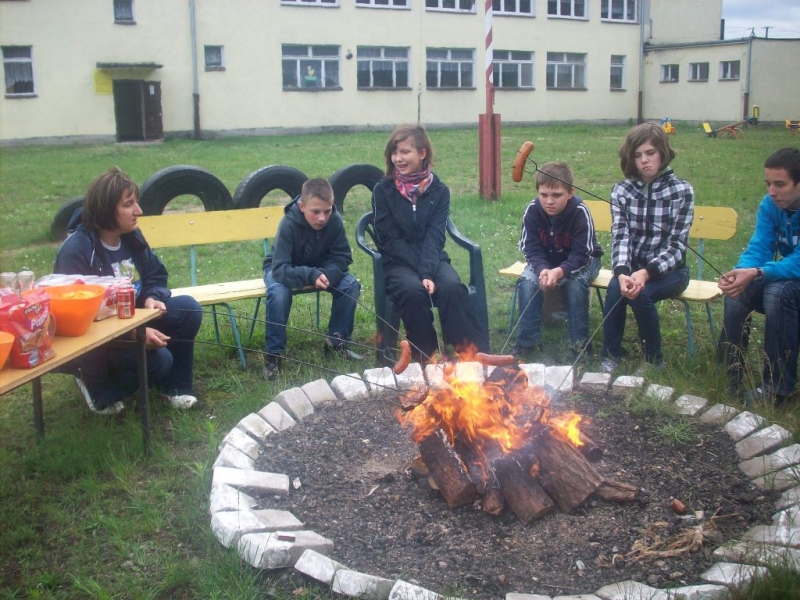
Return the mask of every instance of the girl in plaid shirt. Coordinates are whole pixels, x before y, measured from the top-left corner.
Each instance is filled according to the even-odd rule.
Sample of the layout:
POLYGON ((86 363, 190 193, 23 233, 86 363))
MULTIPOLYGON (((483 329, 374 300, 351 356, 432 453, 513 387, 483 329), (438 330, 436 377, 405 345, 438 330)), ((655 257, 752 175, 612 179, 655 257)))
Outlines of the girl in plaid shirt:
POLYGON ((686 249, 694 208, 693 186, 675 175, 669 164, 676 155, 665 132, 659 125, 645 123, 630 130, 619 152, 621 168, 627 179, 614 186, 611 194, 612 234, 612 267, 614 276, 609 284, 604 307, 605 319, 601 369, 609 374, 617 369, 623 354, 622 342, 626 319, 626 307, 630 305, 637 323, 646 362, 658 366, 663 362, 659 319, 656 304, 660 300, 677 297, 685 290, 689 282, 689 272, 686 263, 686 249))

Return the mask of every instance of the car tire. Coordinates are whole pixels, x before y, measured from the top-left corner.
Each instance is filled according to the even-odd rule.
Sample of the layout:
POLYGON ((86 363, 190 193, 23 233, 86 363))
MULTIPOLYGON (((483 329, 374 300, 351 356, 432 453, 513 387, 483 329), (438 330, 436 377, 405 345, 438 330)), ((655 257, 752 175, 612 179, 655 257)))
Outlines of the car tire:
POLYGON ((51 224, 50 232, 53 238, 60 241, 66 239, 68 226, 76 211, 80 210, 82 207, 84 196, 82 195, 73 198, 65 202, 57 211, 51 224))
POLYGON ((230 193, 223 183, 210 172, 200 167, 189 165, 178 165, 163 169, 157 172, 144 182, 140 188, 139 203, 144 215, 158 215, 162 214, 167 204, 176 197, 183 195, 193 195, 200 199, 206 211, 226 210, 233 207, 232 199, 230 193))
POLYGON ((235 209, 248 208, 255 208, 259 207, 263 198, 272 191, 278 189, 283 191, 293 199, 301 194, 303 184, 308 178, 305 174, 295 168, 279 165, 270 165, 256 170, 242 180, 235 192, 233 198, 233 205, 235 209))
POLYGON ((343 214, 343 208, 344 200, 348 192, 356 185, 362 185, 368 188, 371 192, 376 184, 385 176, 383 171, 377 167, 369 164, 352 164, 338 170, 331 175, 328 179, 334 193, 334 200, 337 210, 343 214))

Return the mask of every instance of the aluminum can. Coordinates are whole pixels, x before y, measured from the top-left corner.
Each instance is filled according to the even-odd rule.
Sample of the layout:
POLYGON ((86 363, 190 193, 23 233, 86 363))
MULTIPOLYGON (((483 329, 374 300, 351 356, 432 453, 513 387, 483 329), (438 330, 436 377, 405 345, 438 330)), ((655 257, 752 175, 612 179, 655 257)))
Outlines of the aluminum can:
POLYGON ((20 293, 24 293, 33 289, 35 284, 35 277, 34 272, 29 270, 18 272, 17 276, 17 280, 19 288, 20 293))
POLYGON ((117 290, 117 316, 121 319, 132 318, 135 314, 135 291, 133 287, 128 286, 126 287, 122 287, 117 290))

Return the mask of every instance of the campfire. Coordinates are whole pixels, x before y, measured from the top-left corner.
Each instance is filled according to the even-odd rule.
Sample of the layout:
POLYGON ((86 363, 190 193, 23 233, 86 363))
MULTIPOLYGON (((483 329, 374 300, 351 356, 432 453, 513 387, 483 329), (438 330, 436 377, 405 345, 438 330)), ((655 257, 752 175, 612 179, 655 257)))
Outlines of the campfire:
POLYGON ((438 489, 450 509, 477 502, 485 512, 499 516, 507 506, 523 524, 530 524, 556 508, 568 514, 591 496, 619 502, 634 501, 637 487, 604 479, 590 463, 602 460, 603 450, 579 430, 582 416, 574 412, 556 412, 551 406, 551 400, 544 388, 529 385, 527 374, 516 365, 498 366, 484 382, 456 378, 452 364, 442 364, 446 385, 436 391, 425 386, 406 392, 396 415, 403 426, 409 428, 420 453, 417 461, 420 472, 427 473, 432 486, 438 489))

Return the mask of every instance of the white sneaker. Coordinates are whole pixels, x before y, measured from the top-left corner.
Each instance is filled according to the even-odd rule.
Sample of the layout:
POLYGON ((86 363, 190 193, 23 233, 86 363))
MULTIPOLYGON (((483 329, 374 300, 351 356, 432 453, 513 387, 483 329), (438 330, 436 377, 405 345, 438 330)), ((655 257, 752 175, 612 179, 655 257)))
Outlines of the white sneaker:
POLYGON ((92 412, 101 415, 116 415, 124 409, 124 405, 122 401, 118 401, 107 407, 102 409, 97 409, 83 381, 79 377, 75 377, 74 380, 86 403, 92 412))
POLYGON ((607 357, 602 359, 600 367, 602 372, 608 374, 613 374, 618 369, 620 365, 620 361, 610 357, 607 357))
POLYGON ((186 394, 174 395, 170 396, 166 395, 162 395, 162 398, 168 400, 173 409, 191 409, 197 402, 197 398, 194 396, 186 394))

